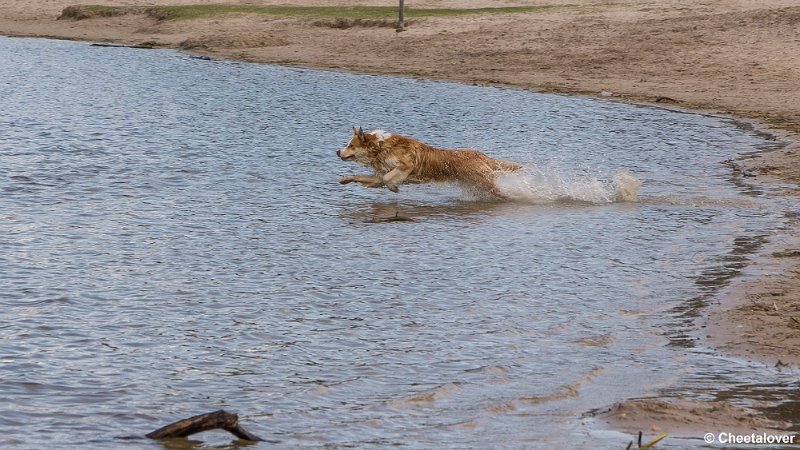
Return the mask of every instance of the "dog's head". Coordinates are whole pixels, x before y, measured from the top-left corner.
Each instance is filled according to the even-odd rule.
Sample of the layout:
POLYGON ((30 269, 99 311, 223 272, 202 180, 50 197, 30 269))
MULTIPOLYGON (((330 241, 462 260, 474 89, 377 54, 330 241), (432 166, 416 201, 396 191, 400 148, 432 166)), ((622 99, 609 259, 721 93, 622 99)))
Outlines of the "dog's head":
POLYGON ((355 161, 361 164, 368 166, 373 159, 381 150, 386 134, 382 132, 365 133, 362 128, 353 128, 353 135, 347 146, 335 153, 344 161, 355 161))

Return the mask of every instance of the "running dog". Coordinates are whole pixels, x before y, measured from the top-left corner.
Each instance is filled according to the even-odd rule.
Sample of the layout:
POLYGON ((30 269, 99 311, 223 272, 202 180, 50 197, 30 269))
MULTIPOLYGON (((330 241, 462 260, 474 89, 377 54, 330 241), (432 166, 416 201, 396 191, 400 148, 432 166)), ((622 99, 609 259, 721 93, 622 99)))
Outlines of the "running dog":
POLYGON ((462 149, 455 150, 434 148, 415 139, 379 130, 366 133, 360 128, 354 129, 352 137, 347 146, 335 153, 344 161, 354 161, 375 171, 373 175, 357 175, 344 177, 340 181, 341 185, 356 182, 372 188, 385 187, 394 192, 399 192, 399 184, 436 182, 443 183, 457 183, 479 188, 505 200, 506 197, 495 184, 498 175, 504 172, 518 172, 523 166, 515 163, 494 159, 479 151, 462 149))

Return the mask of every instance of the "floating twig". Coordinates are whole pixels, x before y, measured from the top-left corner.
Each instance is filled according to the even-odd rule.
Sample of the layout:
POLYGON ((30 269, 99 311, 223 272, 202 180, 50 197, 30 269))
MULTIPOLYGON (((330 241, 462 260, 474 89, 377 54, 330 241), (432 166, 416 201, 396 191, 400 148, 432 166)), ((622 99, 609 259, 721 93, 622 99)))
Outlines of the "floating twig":
MULTIPOLYGON (((643 433, 640 431, 638 434, 637 444, 637 448, 641 450, 649 450, 653 449, 656 444, 662 440, 669 434, 663 433, 658 436, 645 444, 642 444, 643 433)), ((627 446, 625 450, 631 450, 634 441, 630 441, 627 446)))
POLYGON ((229 432, 240 439, 252 441, 262 441, 264 440, 247 431, 238 424, 238 415, 222 410, 214 412, 198 415, 172 423, 148 434, 145 436, 152 439, 163 439, 184 437, 201 432, 216 429, 222 429, 229 432))
POLYGON ((667 437, 668 433, 663 433, 658 436, 643 446, 642 449, 646 449, 648 450, 653 448, 656 444, 662 440, 667 437))

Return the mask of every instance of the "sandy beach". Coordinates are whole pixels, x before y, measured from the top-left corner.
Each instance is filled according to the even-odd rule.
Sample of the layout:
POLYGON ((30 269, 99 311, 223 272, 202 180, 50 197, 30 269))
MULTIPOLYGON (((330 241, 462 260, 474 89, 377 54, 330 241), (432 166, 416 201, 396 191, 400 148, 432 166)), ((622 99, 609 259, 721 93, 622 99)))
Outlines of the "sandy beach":
MULTIPOLYGON (((114 0, 82 2, 78 0, 0 0, 0 34, 152 45, 247 61, 380 74, 391 74, 483 84, 515 86, 539 91, 595 96, 613 100, 733 116, 775 136, 787 145, 773 152, 733 164, 731 169, 779 187, 788 200, 800 196, 800 10, 795 0, 676 1, 633 0, 622 4, 593 0, 470 0, 422 0, 405 2, 415 8, 458 8, 547 6, 523 12, 413 18, 405 32, 370 22, 341 25, 331 20, 297 16, 258 14, 229 14, 179 20, 140 14, 82 18, 65 17, 57 20, 66 6, 100 3, 113 6, 210 4, 285 5, 283 0, 142 0, 114 0)), ((737 356, 777 366, 800 365, 800 209, 786 210, 787 224, 781 235, 772 236, 754 259, 749 276, 736 278, 702 324, 702 336, 714 347, 737 356)), ((393 5, 397 2, 328 0, 294 1, 303 6, 393 5)), ((645 415, 652 404, 638 409, 635 401, 625 409, 645 415)), ((728 417, 732 424, 744 423, 738 412, 728 417)), ((647 419, 632 425, 631 429, 647 426, 647 419)), ((659 416, 651 419, 663 424, 666 419, 659 416)))

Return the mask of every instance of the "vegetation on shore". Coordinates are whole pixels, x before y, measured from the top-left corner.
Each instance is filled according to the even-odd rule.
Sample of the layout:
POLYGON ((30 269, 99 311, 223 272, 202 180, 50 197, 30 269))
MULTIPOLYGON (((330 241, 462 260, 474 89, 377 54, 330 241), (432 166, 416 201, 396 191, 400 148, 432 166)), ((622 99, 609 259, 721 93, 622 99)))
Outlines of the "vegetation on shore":
MULTIPOLYGON (((80 5, 66 7, 59 18, 78 20, 100 17, 112 17, 128 15, 145 15, 160 20, 193 19, 229 14, 252 14, 319 19, 326 18, 341 18, 366 20, 373 19, 390 19, 397 16, 398 8, 393 6, 356 6, 344 7, 322 6, 273 6, 208 4, 210 5, 134 6, 80 5)), ((558 7, 545 5, 540 6, 491 7, 485 8, 405 8, 405 17, 410 19, 430 17, 459 16, 482 14, 507 14, 541 12, 558 7)))

